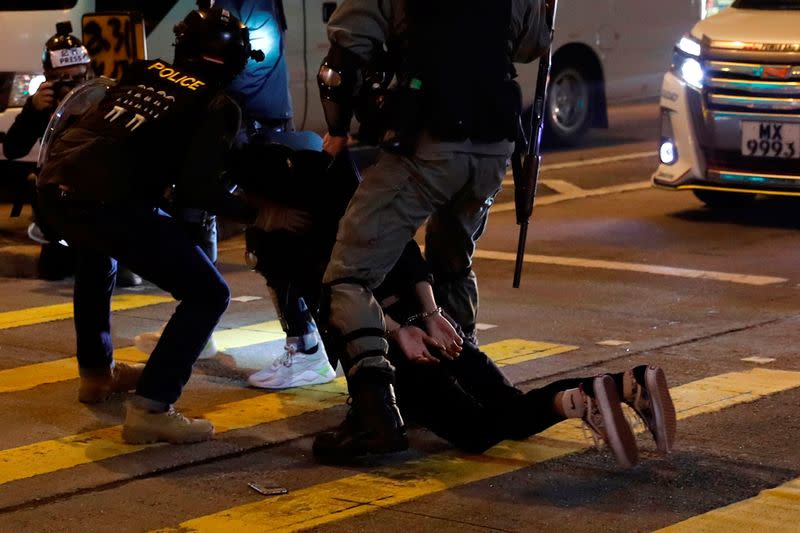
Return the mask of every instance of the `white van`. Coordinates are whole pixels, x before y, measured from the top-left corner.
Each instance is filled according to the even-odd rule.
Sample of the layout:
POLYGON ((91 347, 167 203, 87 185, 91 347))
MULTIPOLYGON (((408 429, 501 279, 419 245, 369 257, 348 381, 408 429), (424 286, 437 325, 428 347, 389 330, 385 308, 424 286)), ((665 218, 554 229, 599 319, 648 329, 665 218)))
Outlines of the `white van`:
POLYGON ((676 45, 671 69, 664 77, 661 101, 662 121, 660 164, 652 179, 655 186, 676 190, 692 190, 697 197, 709 206, 743 206, 759 194, 800 197, 800 0, 735 0, 729 7, 695 25, 676 45))
MULTIPOLYGON (((561 0, 559 4, 550 95, 546 112, 549 134, 556 142, 576 144, 589 127, 607 127, 606 104, 658 96, 661 75, 669 64, 669 49, 678 37, 700 17, 702 0, 561 0)), ((79 38, 82 16, 86 13, 135 8, 142 13, 147 30, 146 41, 147 57, 172 58, 173 26, 195 6, 195 0, 3 0, 0 4, 0 50, 5 51, 0 58, 0 141, 27 97, 30 82, 41 70, 41 47, 54 31, 56 22, 70 20, 79 38)), ((318 0, 282 0, 287 22, 286 53, 289 66, 295 125, 301 129, 323 131, 325 126, 316 83, 317 70, 328 48, 325 21, 337 2, 318 0)), ((520 81, 528 104, 532 99, 538 67, 534 64, 518 66, 520 81)), ((26 160, 36 159, 33 152, 26 160)))

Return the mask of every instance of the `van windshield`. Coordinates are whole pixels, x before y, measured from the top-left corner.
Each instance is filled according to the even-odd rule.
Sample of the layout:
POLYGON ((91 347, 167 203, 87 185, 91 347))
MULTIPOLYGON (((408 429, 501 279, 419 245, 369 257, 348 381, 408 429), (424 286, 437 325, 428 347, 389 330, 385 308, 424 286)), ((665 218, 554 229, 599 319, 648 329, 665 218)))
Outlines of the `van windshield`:
POLYGON ((77 0, 3 0, 0 4, 0 11, 33 11, 70 9, 76 6, 77 0))
POLYGON ((789 10, 800 9, 800 0, 737 0, 733 3, 733 7, 743 9, 789 10))

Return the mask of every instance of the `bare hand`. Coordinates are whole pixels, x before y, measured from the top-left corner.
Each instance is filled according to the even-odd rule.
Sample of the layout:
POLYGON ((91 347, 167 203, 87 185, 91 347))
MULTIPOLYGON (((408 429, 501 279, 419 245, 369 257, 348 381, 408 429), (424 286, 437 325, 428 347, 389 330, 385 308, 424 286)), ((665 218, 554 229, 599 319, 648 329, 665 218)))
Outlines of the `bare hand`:
POLYGON ((463 340, 449 321, 439 313, 437 313, 425 319, 425 329, 432 339, 439 344, 442 348, 440 349, 442 356, 452 360, 460 355, 462 348, 463 340))
POLYGON ((439 364, 439 359, 430 353, 429 347, 442 349, 438 342, 421 329, 415 326, 403 326, 398 330, 394 337, 406 358, 412 362, 422 364, 439 364))
POLYGON ((53 87, 53 81, 44 81, 32 98, 32 104, 34 109, 41 112, 51 108, 53 106, 55 97, 53 87))
POLYGON ((334 158, 343 150, 347 147, 348 141, 348 136, 333 136, 327 133, 326 133, 323 139, 323 150, 334 158))
POLYGON ((310 213, 304 210, 291 208, 275 204, 271 204, 260 208, 259 213, 253 225, 265 231, 275 231, 282 230, 294 233, 303 233, 308 231, 312 227, 312 222, 310 213))

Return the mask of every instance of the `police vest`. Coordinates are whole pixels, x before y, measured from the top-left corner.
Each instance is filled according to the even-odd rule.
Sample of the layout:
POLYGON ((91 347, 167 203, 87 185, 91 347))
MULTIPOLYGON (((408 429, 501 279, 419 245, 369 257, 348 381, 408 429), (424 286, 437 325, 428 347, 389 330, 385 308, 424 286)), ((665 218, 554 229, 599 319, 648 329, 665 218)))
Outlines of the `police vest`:
POLYGON ((403 84, 409 94, 419 91, 421 125, 439 139, 456 141, 468 138, 478 142, 492 142, 515 139, 521 107, 521 95, 512 61, 511 18, 511 0, 407 0, 408 38, 406 60, 402 70, 403 84))
POLYGON ((159 196, 166 186, 174 180, 185 161, 188 145, 206 113, 210 102, 218 93, 218 88, 196 74, 186 72, 162 60, 137 61, 129 66, 118 83, 110 89, 98 107, 80 119, 76 127, 87 131, 102 140, 107 152, 120 154, 118 161, 119 168, 104 170, 115 176, 113 184, 95 183, 96 194, 106 198, 127 195, 126 191, 133 191, 146 197, 159 196))
POLYGON ((161 60, 135 62, 128 68, 118 84, 113 87, 95 111, 81 121, 80 126, 95 132, 101 136, 119 139, 146 137, 166 137, 173 141, 191 135, 194 125, 192 119, 197 112, 207 106, 216 91, 208 82, 194 74, 184 72, 161 60))

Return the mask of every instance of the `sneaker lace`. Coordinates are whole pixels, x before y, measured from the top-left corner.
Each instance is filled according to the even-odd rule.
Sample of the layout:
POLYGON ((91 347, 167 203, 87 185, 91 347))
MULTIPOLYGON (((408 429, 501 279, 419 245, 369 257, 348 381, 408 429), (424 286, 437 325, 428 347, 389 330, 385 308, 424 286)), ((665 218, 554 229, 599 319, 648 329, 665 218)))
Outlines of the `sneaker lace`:
POLYGON ((637 426, 644 425, 646 428, 651 429, 652 419, 651 403, 647 389, 633 378, 633 388, 632 399, 624 402, 635 412, 637 416, 628 418, 633 418, 637 426))
POLYGON ((591 439, 595 447, 600 447, 601 443, 606 440, 606 431, 603 419, 593 399, 584 393, 581 387, 581 391, 584 396, 584 402, 586 411, 582 419, 582 429, 586 440, 591 439))
POLYGON ((298 349, 296 345, 291 344, 287 344, 284 348, 284 352, 276 361, 276 365, 279 364, 288 368, 292 366, 292 357, 297 353, 298 349))

